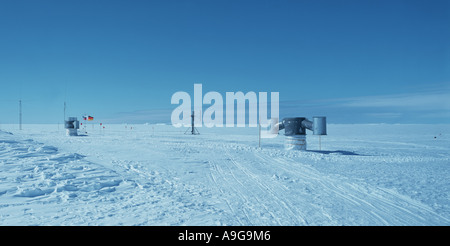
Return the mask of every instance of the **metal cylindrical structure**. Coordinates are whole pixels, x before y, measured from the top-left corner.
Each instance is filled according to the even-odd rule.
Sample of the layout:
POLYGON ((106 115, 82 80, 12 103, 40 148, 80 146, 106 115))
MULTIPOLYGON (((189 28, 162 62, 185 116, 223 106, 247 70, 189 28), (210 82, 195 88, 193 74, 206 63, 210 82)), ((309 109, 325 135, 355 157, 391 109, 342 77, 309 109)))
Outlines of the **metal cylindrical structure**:
POLYGON ((285 136, 300 135, 304 135, 307 133, 306 132, 305 128, 301 125, 303 120, 305 120, 305 118, 303 117, 297 117, 295 118, 284 118, 282 122, 285 132, 285 136))
POLYGON ((327 135, 326 124, 326 117, 320 116, 317 116, 313 117, 313 134, 316 135, 327 135))
POLYGON ((285 150, 306 150, 306 135, 291 135, 285 137, 285 142, 284 144, 285 150))
POLYGON ((320 116, 315 116, 312 121, 309 120, 303 117, 285 118, 279 123, 277 125, 278 130, 285 129, 285 150, 306 150, 306 129, 313 131, 313 135, 327 135, 326 124, 326 117, 320 116))
POLYGON ((68 120, 65 121, 65 127, 67 131, 66 132, 67 136, 77 136, 77 129, 79 129, 79 122, 76 117, 69 117, 68 120))
POLYGON ((68 136, 78 136, 77 131, 77 129, 67 129, 66 134, 68 136))

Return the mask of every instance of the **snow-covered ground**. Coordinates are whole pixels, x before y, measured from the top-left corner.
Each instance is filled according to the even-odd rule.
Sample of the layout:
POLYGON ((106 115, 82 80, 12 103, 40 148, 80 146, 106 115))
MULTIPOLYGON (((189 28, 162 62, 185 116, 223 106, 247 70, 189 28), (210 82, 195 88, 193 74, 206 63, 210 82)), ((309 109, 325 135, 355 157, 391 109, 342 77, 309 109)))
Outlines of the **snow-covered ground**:
POLYGON ((283 149, 284 136, 263 140, 259 149, 257 128, 199 128, 201 135, 184 135, 185 128, 175 128, 169 125, 107 125, 103 130, 97 125, 87 125, 87 136, 67 137, 61 125, 24 125, 20 132, 17 125, 0 125, 0 225, 385 225, 450 225, 450 125, 391 125, 385 124, 363 125, 328 125, 328 136, 323 136, 319 151, 318 136, 307 135, 308 151, 287 151, 283 149))

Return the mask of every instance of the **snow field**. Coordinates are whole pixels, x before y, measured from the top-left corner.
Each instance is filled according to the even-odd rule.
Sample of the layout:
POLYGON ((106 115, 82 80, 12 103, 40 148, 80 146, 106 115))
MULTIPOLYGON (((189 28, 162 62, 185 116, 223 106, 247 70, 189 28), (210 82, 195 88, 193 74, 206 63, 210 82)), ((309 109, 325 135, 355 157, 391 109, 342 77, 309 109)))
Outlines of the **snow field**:
POLYGON ((25 125, 21 132, 13 125, 2 125, 0 136, 0 225, 450 225, 450 185, 449 180, 450 148, 449 127, 444 125, 329 125, 328 136, 322 137, 322 149, 318 150, 318 136, 307 135, 308 151, 284 151, 283 146, 284 136, 262 140, 262 148, 258 148, 257 128, 199 128, 200 136, 183 135, 185 128, 174 128, 168 125, 110 125, 103 129, 87 126, 88 136, 66 137, 61 125, 25 125))

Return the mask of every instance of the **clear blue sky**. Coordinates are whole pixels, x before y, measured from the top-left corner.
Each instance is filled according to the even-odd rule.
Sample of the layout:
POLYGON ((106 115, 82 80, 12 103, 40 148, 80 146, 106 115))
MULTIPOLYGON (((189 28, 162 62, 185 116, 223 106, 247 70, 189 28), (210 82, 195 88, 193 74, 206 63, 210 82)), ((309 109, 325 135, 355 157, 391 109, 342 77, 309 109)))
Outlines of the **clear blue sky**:
POLYGON ((23 101, 23 123, 50 123, 63 122, 63 101, 67 102, 67 116, 93 115, 98 121, 114 123, 170 122, 170 113, 177 106, 170 104, 171 95, 177 91, 187 91, 193 97, 193 83, 203 83, 203 92, 218 91, 224 96, 226 91, 278 91, 280 95, 280 116, 303 116, 326 115, 331 123, 450 123, 450 1, 403 0, 281 1, 232 1, 228 0, 198 1, 181 0, 175 1, 115 1, 111 0, 67 1, 12 1, 0 0, 0 123, 18 123, 18 99, 23 101))

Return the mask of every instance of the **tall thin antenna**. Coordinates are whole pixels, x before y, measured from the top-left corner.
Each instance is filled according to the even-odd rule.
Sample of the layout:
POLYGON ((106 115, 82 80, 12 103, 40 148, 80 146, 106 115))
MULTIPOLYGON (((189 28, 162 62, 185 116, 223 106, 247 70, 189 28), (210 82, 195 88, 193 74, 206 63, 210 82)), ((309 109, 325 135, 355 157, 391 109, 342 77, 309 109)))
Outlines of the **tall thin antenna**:
MULTIPOLYGON (((198 135, 200 134, 198 130, 195 128, 194 121, 195 116, 194 111, 192 111, 191 118, 191 134, 194 135, 198 135)), ((185 135, 186 133, 189 129, 189 128, 185 131, 185 135)))
POLYGON ((66 109, 67 93, 67 81, 65 81, 64 96, 64 116, 63 123, 65 122, 66 118, 66 109))
POLYGON ((19 102, 19 130, 22 130, 22 103, 20 99, 19 102))
POLYGON ((261 118, 260 116, 258 124, 259 128, 259 142, 258 147, 261 148, 261 124, 260 120, 261 122, 261 118))
POLYGON ((22 100, 21 102, 22 94, 22 82, 20 82, 19 85, 19 130, 22 130, 22 100))
POLYGON ((64 113, 63 124, 66 118, 66 103, 64 100, 64 113))

